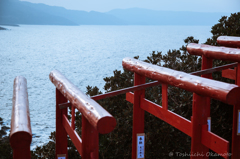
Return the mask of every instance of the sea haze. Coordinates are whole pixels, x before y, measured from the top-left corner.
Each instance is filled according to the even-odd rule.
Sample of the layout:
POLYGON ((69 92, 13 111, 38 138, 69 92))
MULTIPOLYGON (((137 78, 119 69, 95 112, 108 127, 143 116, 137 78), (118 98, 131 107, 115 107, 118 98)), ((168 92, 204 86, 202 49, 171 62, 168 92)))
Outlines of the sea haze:
POLYGON ((32 131, 33 133, 33 139, 31 148, 46 143, 51 132, 55 130, 55 86, 50 82, 48 74, 53 70, 57 69, 61 72, 74 84, 85 93, 87 85, 99 87, 103 91, 104 82, 102 78, 112 76, 115 69, 122 70, 122 59, 125 57, 133 57, 139 55, 142 61, 153 51, 163 51, 164 54, 170 49, 177 49, 184 45, 183 39, 189 36, 193 36, 197 39, 200 39, 200 43, 204 43, 210 36, 211 26, 118 26, 90 26, 86 25, 82 26, 54 26, 22 25, 18 27, 5 26, 10 30, 0 30, 0 61, 0 117, 2 117, 6 125, 10 126, 11 111, 12 107, 13 81, 16 76, 21 75, 27 79, 32 131))
POLYGON ((217 23, 221 16, 229 16, 231 13, 217 12, 204 12, 170 11, 159 11, 147 9, 140 8, 118 9, 110 10, 112 11, 101 13, 103 12, 90 11, 90 12, 75 10, 68 10, 62 7, 50 6, 43 4, 38 4, 27 2, 15 0, 0 0, 0 24, 21 24, 44 25, 202 25, 211 26, 217 23))

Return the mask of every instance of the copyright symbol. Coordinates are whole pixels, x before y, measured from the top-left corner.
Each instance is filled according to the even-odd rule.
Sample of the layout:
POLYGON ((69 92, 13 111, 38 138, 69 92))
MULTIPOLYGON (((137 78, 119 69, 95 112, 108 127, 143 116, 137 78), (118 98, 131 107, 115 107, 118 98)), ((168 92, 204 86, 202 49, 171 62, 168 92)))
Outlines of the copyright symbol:
POLYGON ((173 156, 173 152, 170 152, 169 155, 171 158, 173 156))

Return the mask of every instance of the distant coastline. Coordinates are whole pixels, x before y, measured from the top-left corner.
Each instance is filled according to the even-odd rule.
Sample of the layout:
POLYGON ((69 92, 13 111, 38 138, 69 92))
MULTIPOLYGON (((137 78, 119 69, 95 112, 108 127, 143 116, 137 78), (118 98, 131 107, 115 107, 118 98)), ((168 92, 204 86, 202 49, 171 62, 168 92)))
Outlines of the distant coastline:
POLYGON ((17 24, 2 24, 0 23, 1 26, 12 26, 19 27, 19 25, 17 24))
POLYGON ((5 28, 1 26, 8 26, 19 27, 19 25, 17 24, 1 24, 0 22, 1 27, 0 25, 0 30, 7 30, 9 29, 5 28))
POLYGON ((7 30, 7 29, 0 26, 0 30, 7 30))

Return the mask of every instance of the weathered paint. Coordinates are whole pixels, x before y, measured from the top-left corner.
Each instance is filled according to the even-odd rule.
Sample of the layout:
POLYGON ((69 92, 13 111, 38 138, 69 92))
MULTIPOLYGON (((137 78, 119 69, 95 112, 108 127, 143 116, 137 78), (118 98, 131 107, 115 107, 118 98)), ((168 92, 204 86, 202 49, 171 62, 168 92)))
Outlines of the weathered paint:
POLYGON ((201 56, 203 55, 208 58, 223 60, 236 62, 240 62, 240 49, 224 47, 213 46, 202 44, 191 43, 187 45, 187 51, 192 55, 196 55, 201 56))
POLYGON ((75 86, 65 77, 59 71, 55 70, 50 73, 49 77, 52 82, 56 87, 64 96, 66 98, 72 103, 72 106, 76 107, 85 117, 99 133, 104 134, 111 132, 115 127, 116 125, 116 121, 114 117, 110 114, 96 102, 82 92, 75 86))
POLYGON ((14 159, 18 159, 22 158, 29 159, 31 158, 30 150, 30 146, 32 139, 32 134, 30 121, 29 106, 28 96, 27 87, 27 81, 24 77, 20 76, 19 76, 15 78, 13 88, 12 112, 11 123, 10 138, 10 142, 11 146, 13 149, 13 157, 14 159))
POLYGON ((229 84, 209 79, 203 78, 185 73, 183 72, 177 71, 167 68, 154 65, 144 62, 131 58, 124 58, 122 63, 124 68, 131 71, 135 72, 139 74, 166 84, 178 87, 186 90, 192 92, 196 93, 200 95, 211 97, 211 98, 216 99, 229 104, 234 104, 238 102, 239 102, 238 94, 240 93, 240 89, 237 85, 233 84, 229 84))
POLYGON ((232 47, 239 48, 240 46, 240 37, 230 36, 219 36, 217 39, 217 43, 223 46, 232 47))

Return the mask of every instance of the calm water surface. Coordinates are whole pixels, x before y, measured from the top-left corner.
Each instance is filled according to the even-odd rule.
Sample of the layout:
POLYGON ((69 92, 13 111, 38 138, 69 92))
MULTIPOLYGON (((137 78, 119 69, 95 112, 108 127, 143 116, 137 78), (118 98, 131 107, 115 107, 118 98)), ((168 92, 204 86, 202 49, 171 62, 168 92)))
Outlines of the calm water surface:
POLYGON ((55 130, 55 87, 50 81, 48 76, 51 70, 57 69, 63 73, 69 80, 83 91, 86 91, 86 85, 97 86, 102 90, 104 85, 103 77, 112 76, 115 69, 122 70, 121 62, 124 57, 132 57, 139 55, 142 61, 153 51, 161 51, 165 53, 170 49, 178 49, 184 44, 183 40, 188 36, 193 36, 203 44, 210 35, 211 26, 47 26, 23 25, 19 27, 7 27, 11 30, 4 31, 0 31, 0 117, 2 117, 6 125, 10 126, 12 103, 13 81, 16 76, 21 75, 27 78, 32 131, 33 133, 32 149, 37 145, 41 145, 48 142, 50 133, 55 130))

